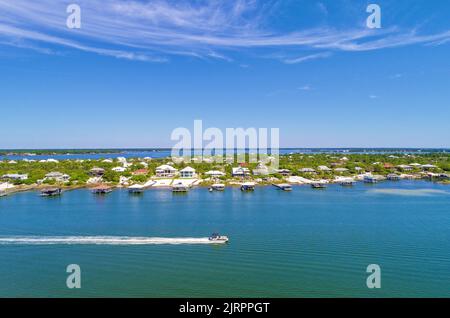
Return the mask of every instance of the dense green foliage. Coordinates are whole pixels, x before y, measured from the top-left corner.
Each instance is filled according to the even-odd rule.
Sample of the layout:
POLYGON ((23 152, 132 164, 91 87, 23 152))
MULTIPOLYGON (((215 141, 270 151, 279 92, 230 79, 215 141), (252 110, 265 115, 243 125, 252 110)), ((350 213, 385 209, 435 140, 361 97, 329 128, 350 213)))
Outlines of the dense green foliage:
MULTIPOLYGON (((105 169, 103 181, 118 184, 121 176, 131 178, 132 182, 141 183, 154 176, 156 167, 160 165, 169 163, 179 170, 187 166, 194 167, 199 175, 206 177, 204 173, 210 170, 217 170, 225 172, 226 176, 220 179, 226 180, 231 178, 232 167, 237 167, 238 163, 214 162, 210 163, 206 162, 172 163, 170 158, 149 160, 142 164, 143 159, 128 159, 131 164, 125 172, 115 172, 110 169, 123 165, 116 159, 111 162, 105 162, 101 160, 64 160, 57 163, 51 162, 31 162, 19 160, 16 164, 5 161, 0 161, 0 176, 7 174, 28 174, 28 180, 14 181, 15 184, 26 184, 31 185, 43 180, 46 174, 50 172, 61 172, 70 176, 70 185, 83 185, 91 177, 89 173, 92 168, 97 167, 105 169), (147 175, 133 175, 133 172, 144 168, 149 171, 147 175)), ((302 168, 313 168, 318 172, 313 177, 331 179, 338 175, 347 176, 362 173, 354 168, 358 167, 367 172, 372 172, 376 174, 386 175, 392 172, 404 172, 396 166, 414 163, 434 165, 438 168, 429 171, 438 172, 450 172, 450 154, 442 153, 417 154, 413 155, 399 154, 296 154, 280 156, 279 168, 289 169, 292 174, 311 178, 311 174, 298 172, 302 168), (349 171, 341 172, 334 171, 328 172, 321 172, 316 169, 321 165, 333 168, 345 168, 349 171)), ((253 162, 244 165, 251 170, 257 167, 258 162, 253 162)), ((422 167, 414 167, 411 171, 405 173, 418 173, 422 172, 422 167)), ((55 184, 55 180, 45 180, 44 184, 55 184)), ((275 177, 282 178, 280 174, 274 174, 275 177)), ((246 161, 250 158, 247 154, 246 161)))

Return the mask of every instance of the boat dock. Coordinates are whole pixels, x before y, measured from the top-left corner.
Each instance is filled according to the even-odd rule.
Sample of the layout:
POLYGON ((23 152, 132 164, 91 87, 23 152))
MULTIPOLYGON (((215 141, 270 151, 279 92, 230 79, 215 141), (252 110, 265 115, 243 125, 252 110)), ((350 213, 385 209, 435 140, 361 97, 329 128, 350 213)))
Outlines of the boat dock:
POLYGON ((291 184, 283 183, 281 184, 272 184, 272 185, 281 190, 286 191, 292 191, 292 187, 291 184))
POLYGON ((397 181, 400 180, 400 176, 396 174, 388 174, 387 176, 387 180, 393 181, 397 181))
POLYGON ((246 191, 246 192, 250 191, 254 191, 255 189, 255 183, 251 182, 246 182, 242 184, 240 189, 242 190, 240 191, 246 191))
POLYGON ((213 184, 209 189, 209 191, 224 191, 225 189, 225 184, 213 184))
POLYGON ((129 193, 132 194, 142 194, 144 192, 145 186, 143 185, 142 185, 137 184, 133 185, 129 187, 128 188, 129 193))
POLYGON ((326 188, 326 184, 322 182, 313 182, 315 183, 311 183, 311 187, 314 189, 322 189, 326 188))
POLYGON ((106 194, 112 192, 112 188, 108 186, 104 185, 100 185, 100 186, 95 187, 91 189, 92 193, 95 194, 106 194))
POLYGON ((179 183, 172 185, 172 192, 175 193, 187 193, 189 191, 189 187, 180 182, 181 183, 179 183))
POLYGON ((41 196, 47 197, 52 196, 60 196, 62 192, 63 191, 59 188, 47 188, 49 189, 45 189, 41 190, 41 196))

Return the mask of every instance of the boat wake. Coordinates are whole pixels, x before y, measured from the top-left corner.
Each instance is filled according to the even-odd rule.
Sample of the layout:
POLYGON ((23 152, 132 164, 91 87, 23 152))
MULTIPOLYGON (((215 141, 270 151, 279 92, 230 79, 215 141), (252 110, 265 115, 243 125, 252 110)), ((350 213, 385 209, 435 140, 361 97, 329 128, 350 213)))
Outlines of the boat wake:
POLYGON ((222 242, 212 241, 207 238, 174 238, 152 237, 139 237, 117 236, 14 236, 12 237, 0 237, 0 245, 155 245, 170 244, 174 245, 187 244, 216 244, 222 242))

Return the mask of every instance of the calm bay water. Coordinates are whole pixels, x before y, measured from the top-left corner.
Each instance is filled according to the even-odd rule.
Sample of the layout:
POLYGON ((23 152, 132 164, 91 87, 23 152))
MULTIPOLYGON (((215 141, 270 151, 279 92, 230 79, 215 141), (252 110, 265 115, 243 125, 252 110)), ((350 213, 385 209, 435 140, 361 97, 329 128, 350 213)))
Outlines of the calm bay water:
MULTIPOLYGON (((54 154, 26 155, 27 150, 22 150, 20 154, 13 150, 4 150, 0 149, 0 160, 19 160, 28 159, 39 160, 52 158, 58 160, 72 160, 81 159, 85 160, 90 159, 95 160, 107 158, 115 159, 119 157, 132 158, 142 158, 146 157, 155 158, 167 158, 171 156, 171 149, 117 149, 113 151, 105 153, 95 153, 95 148, 93 153, 74 153, 69 150, 67 152, 59 150, 59 152, 54 154), (1 153, 12 153, 6 155, 1 153)), ((444 148, 427 148, 425 149, 413 148, 331 148, 280 148, 278 151, 280 155, 284 155, 298 153, 316 154, 321 153, 332 153, 336 154, 357 153, 370 153, 374 154, 397 153, 419 153, 423 154, 428 153, 448 153, 450 149, 444 148)), ((235 149, 234 153, 257 153, 257 149, 250 150, 246 149, 235 149)), ((196 149, 192 149, 192 155, 201 155, 203 151, 196 149)), ((222 153, 228 153, 225 148, 222 153)))
POLYGON ((427 296, 450 297, 450 187, 423 181, 400 181, 372 185, 358 184, 351 189, 333 185, 324 190, 314 190, 304 186, 295 187, 291 193, 276 190, 272 187, 258 187, 254 193, 245 193, 229 188, 223 193, 210 193, 204 188, 193 189, 186 195, 174 195, 168 190, 148 190, 141 196, 131 196, 125 191, 116 191, 104 197, 96 197, 86 190, 66 191, 61 198, 41 198, 34 191, 0 198, 0 237, 33 236, 95 236, 204 237, 215 231, 230 236, 230 243, 225 246, 197 245, 133 245, 119 246, 107 245, 0 245, 0 296, 72 297, 77 296, 198 297, 240 296, 247 297, 308 297, 313 296, 374 297, 427 296), (382 272, 382 289, 370 291, 366 286, 366 266, 373 263, 380 264, 382 272), (66 266, 73 263, 80 264, 82 272, 82 288, 77 290, 66 289, 66 266))

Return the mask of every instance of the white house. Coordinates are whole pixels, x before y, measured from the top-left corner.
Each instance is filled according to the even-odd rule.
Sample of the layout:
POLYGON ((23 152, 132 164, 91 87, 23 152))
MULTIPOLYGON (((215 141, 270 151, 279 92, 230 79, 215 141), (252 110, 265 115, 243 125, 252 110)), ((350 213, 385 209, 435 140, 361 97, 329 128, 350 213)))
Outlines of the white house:
POLYGON ((413 167, 409 165, 405 165, 401 164, 403 165, 398 165, 397 167, 405 171, 409 171, 413 169, 413 167))
POLYGON ((50 172, 45 175, 45 179, 48 180, 54 180, 60 182, 64 182, 69 181, 70 177, 69 175, 58 172, 50 172))
POLYGON ((256 168, 254 169, 253 170, 253 174, 256 175, 267 175, 269 174, 269 170, 267 166, 260 162, 256 168))
POLYGON ((126 163, 127 163, 127 159, 124 157, 118 157, 116 158, 118 162, 123 164, 126 163))
POLYGON ((225 176, 225 173, 217 170, 210 170, 212 171, 208 171, 204 174, 211 177, 221 177, 225 176))
POLYGON ((326 166, 320 166, 319 165, 318 170, 327 172, 332 171, 332 169, 326 166))
POLYGON ((248 176, 250 173, 249 169, 245 167, 233 167, 232 170, 232 176, 235 177, 237 176, 240 177, 248 176))
POLYGON ((311 168, 302 168, 298 170, 299 172, 306 173, 314 173, 316 172, 315 169, 311 168))
POLYGON ((280 174, 284 176, 288 176, 291 175, 291 171, 288 169, 278 169, 277 168, 276 173, 280 174))
POLYGON ((183 178, 192 178, 196 177, 196 170, 193 168, 188 166, 181 170, 180 171, 180 177, 183 178))
POLYGON ((115 167, 111 169, 112 171, 119 172, 125 172, 126 170, 126 168, 125 167, 117 166, 119 167, 115 167))
POLYGON ((155 171, 157 177, 174 177, 176 174, 178 170, 175 168, 169 165, 162 165, 158 167, 157 167, 155 171))
POLYGON ((2 176, 2 179, 11 180, 27 180, 28 178, 28 174, 6 174, 2 176))
POLYGON ((422 167, 422 168, 426 170, 431 169, 436 169, 437 167, 437 166, 430 164, 425 164, 420 166, 422 167))

